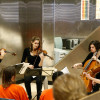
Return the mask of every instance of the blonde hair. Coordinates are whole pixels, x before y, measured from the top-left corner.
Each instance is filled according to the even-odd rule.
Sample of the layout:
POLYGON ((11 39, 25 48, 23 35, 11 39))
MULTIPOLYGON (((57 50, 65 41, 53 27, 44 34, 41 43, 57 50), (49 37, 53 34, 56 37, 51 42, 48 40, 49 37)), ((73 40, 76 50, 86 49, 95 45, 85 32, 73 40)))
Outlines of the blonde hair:
POLYGON ((86 90, 85 86, 83 82, 80 78, 81 77, 79 77, 75 75, 67 74, 66 74, 59 76, 55 81, 53 85, 53 89, 54 95, 55 100, 77 100, 85 96, 86 94, 86 90))

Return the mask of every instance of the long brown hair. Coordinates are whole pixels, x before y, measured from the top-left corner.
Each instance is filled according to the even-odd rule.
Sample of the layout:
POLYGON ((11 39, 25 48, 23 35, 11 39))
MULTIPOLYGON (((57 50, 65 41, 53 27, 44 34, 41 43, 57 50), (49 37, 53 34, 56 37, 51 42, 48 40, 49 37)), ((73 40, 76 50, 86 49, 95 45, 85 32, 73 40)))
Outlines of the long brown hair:
MULTIPOLYGON (((36 36, 33 36, 31 40, 33 43, 36 39, 37 40, 39 41, 39 47, 37 48, 38 50, 41 46, 40 41, 40 38, 36 36)), ((33 46, 31 42, 30 52, 34 51, 33 50, 33 46)))
POLYGON ((11 78, 13 78, 11 77, 16 75, 15 67, 11 66, 4 68, 2 72, 2 84, 4 88, 5 88, 11 85, 13 83, 15 82, 12 82, 11 78))

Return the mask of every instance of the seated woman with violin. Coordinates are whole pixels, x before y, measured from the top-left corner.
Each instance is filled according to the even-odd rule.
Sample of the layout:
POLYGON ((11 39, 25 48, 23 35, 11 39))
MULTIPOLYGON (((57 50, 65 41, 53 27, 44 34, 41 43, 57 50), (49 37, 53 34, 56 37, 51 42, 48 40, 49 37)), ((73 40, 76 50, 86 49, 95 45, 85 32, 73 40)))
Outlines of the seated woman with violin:
POLYGON ((0 64, 5 55, 6 54, 4 49, 0 49, 0 64))
MULTIPOLYGON (((83 69, 86 69, 85 71, 87 71, 87 69, 89 69, 90 65, 89 65, 89 62, 90 62, 90 64, 93 64, 91 63, 92 61, 95 61, 100 64, 100 56, 98 52, 99 52, 99 49, 100 49, 100 42, 96 40, 90 42, 88 50, 89 49, 89 51, 90 53, 88 55, 85 60, 82 63, 76 63, 76 64, 74 64, 72 68, 76 68, 76 69, 80 67, 83 67, 83 69), (90 60, 87 64, 87 61, 90 60), (91 62, 90 61, 91 61, 91 62)), ((92 87, 93 88, 93 91, 97 91, 99 88, 98 85, 96 85, 92 87)), ((95 77, 98 77, 99 76, 100 77, 100 73, 97 74, 95 77)), ((94 67, 94 66, 93 66, 94 67)), ((91 83, 92 84, 92 83, 91 83)))
MULTIPOLYGON (((31 43, 31 47, 27 48, 25 48, 23 54, 21 62, 25 62, 26 58, 27 60, 27 62, 30 63, 29 69, 30 68, 31 69, 38 68, 42 68, 43 61, 45 57, 43 54, 42 50, 39 48, 41 47, 40 44, 40 38, 36 36, 35 36, 33 37, 32 38, 31 43)), ((35 79, 36 80, 37 90, 37 100, 39 100, 40 94, 41 94, 42 84, 41 78, 38 76, 34 78, 31 76, 26 77, 25 75, 24 79, 25 81, 25 85, 28 95, 29 99, 33 98, 32 97, 31 92, 31 88, 30 83, 35 79)))

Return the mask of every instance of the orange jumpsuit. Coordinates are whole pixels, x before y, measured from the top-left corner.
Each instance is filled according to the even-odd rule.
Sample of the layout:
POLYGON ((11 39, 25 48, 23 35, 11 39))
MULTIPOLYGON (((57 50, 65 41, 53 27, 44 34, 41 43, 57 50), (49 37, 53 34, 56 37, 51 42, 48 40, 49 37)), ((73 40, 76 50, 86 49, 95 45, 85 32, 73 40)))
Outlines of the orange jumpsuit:
POLYGON ((15 84, 11 84, 9 87, 5 88, 4 89, 2 85, 0 85, 0 98, 14 99, 17 100, 29 100, 27 96, 27 94, 22 86, 15 84))

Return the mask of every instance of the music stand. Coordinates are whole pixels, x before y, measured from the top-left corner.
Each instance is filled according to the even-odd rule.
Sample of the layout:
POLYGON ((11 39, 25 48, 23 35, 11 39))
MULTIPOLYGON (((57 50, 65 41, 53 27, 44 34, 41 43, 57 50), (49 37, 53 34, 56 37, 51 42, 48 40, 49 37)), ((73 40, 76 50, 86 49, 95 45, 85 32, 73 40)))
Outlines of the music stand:
POLYGON ((24 76, 41 76, 42 70, 42 68, 35 68, 33 69, 27 68, 25 72, 24 76))
POLYGON ((29 63, 21 63, 17 64, 11 66, 14 67, 15 67, 16 71, 16 75, 17 74, 28 76, 37 76, 41 75, 42 71, 42 68, 36 68, 32 69, 28 68, 29 63), (20 71, 23 70, 24 69, 26 70, 22 72, 20 71), (25 68, 25 67, 26 67, 27 68, 25 68))
POLYGON ((11 67, 15 67, 16 70, 16 74, 21 74, 19 72, 22 67, 23 67, 23 63, 18 63, 20 64, 16 64, 11 67))
POLYGON ((42 75, 45 76, 52 76, 55 69, 54 67, 43 67, 42 70, 42 75))
POLYGON ((34 69, 27 68, 28 67, 28 63, 19 63, 19 64, 16 64, 11 67, 15 67, 16 70, 16 73, 18 78, 21 77, 21 80, 17 80, 17 83, 20 83, 21 82, 21 80, 24 81, 24 76, 28 77, 28 76, 41 76, 41 73, 42 73, 42 68, 34 68, 34 69), (25 72, 24 71, 22 71, 23 68, 25 68, 25 72), (26 67, 26 68, 25 67, 26 67))
POLYGON ((43 67, 42 71, 42 75, 45 76, 44 83, 44 89, 48 89, 48 78, 46 77, 51 76, 52 76, 55 68, 53 67, 43 67))

